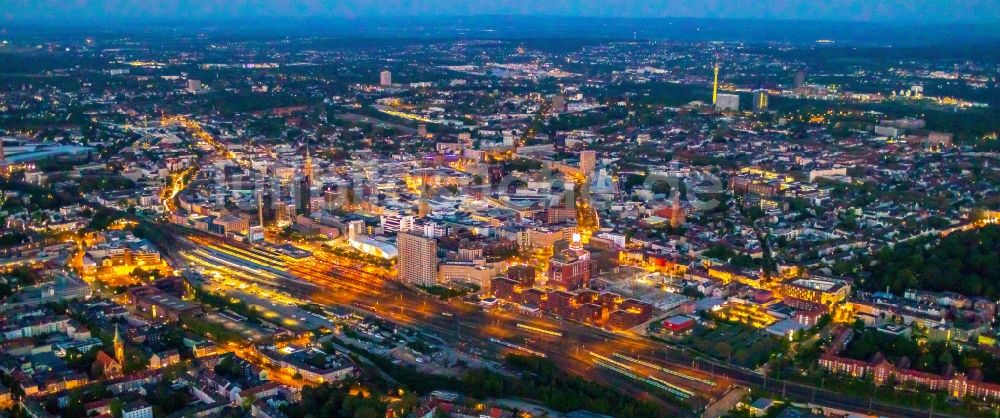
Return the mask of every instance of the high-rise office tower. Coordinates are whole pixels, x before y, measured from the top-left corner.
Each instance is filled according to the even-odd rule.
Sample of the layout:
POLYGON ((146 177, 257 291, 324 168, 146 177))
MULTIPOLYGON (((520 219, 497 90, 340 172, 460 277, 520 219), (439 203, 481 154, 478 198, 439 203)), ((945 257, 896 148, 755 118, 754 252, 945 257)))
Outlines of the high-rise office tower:
POLYGON ((263 189, 259 183, 256 191, 257 199, 258 212, 258 216, 259 226, 265 226, 264 213, 264 208, 263 189))
POLYGON ((266 222, 274 220, 276 215, 276 210, 275 195, 278 193, 275 191, 261 191, 261 199, 262 213, 264 221, 266 222))
POLYGON ((805 84, 806 74, 805 70, 798 70, 795 75, 794 80, 794 87, 797 88, 801 87, 805 84))
POLYGON ((580 152, 580 158, 579 167, 583 174, 587 176, 591 176, 596 167, 596 152, 592 150, 586 150, 580 152))
POLYGON ((409 232, 402 232, 397 235, 399 281, 405 283, 426 286, 430 286, 436 284, 438 263, 437 252, 437 241, 433 238, 409 232))
POLYGON ((762 112, 767 110, 768 104, 768 97, 767 93, 763 90, 757 90, 753 96, 753 112, 762 112))
POLYGON ((717 100, 715 104, 716 109, 725 110, 739 111, 739 95, 735 94, 717 94, 717 100))
POLYGON ((294 201, 294 206, 296 214, 309 216, 311 213, 311 186, 307 177, 302 176, 298 176, 293 180, 292 187, 292 193, 294 201))
POLYGON ((301 176, 296 176, 292 180, 290 186, 290 196, 296 213, 298 213, 302 205, 301 200, 301 192, 300 190, 302 182, 301 181, 301 176))
POLYGON ((392 85, 392 81, 391 72, 387 70, 384 70, 380 72, 380 85, 385 86, 390 86, 392 85))

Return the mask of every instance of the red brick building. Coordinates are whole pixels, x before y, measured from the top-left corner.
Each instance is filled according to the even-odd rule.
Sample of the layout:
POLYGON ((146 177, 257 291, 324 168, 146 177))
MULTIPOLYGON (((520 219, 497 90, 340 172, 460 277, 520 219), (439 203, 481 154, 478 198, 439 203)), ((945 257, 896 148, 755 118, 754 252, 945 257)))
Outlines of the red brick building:
POLYGON ((578 247, 564 250, 552 256, 549 260, 549 268, 547 273, 549 286, 561 288, 565 290, 575 290, 589 285, 591 277, 590 253, 578 247))
POLYGON ((548 301, 546 310, 557 315, 568 318, 573 317, 577 306, 574 295, 564 291, 553 291, 548 294, 548 301))
POLYGON ((534 267, 527 265, 513 265, 508 268, 507 274, 507 278, 524 284, 529 287, 534 285, 536 273, 534 267))
POLYGON ((603 321, 607 311, 599 305, 591 303, 587 303, 579 306, 575 313, 575 320, 585 323, 592 324, 597 324, 603 321))

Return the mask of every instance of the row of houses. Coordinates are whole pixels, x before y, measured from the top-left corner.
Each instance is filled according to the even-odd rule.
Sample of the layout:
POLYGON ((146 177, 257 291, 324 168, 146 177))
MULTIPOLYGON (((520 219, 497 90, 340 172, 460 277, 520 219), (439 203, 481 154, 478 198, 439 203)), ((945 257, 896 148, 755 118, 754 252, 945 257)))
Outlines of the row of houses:
POLYGON ((843 350, 854 334, 852 329, 845 329, 836 336, 834 341, 824 354, 820 357, 819 365, 830 372, 847 375, 855 378, 870 377, 876 384, 881 385, 891 382, 897 384, 922 386, 932 390, 946 391, 952 397, 961 398, 966 396, 985 400, 990 399, 1000 399, 1000 384, 990 383, 972 379, 961 373, 955 373, 948 375, 941 375, 903 368, 893 364, 880 354, 867 361, 858 360, 839 356, 839 352, 843 350))

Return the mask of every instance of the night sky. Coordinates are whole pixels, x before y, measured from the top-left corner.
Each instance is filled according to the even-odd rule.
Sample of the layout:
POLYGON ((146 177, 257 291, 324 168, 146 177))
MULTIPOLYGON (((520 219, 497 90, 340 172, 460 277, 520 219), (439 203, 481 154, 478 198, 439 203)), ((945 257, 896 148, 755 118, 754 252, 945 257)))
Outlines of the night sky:
POLYGON ((96 0, 0 0, 0 16, 9 23, 37 20, 60 21, 149 19, 194 20, 208 20, 286 18, 361 18, 488 15, 594 17, 675 17, 852 21, 908 23, 1000 23, 1000 0, 696 0, 422 0, 96 0))

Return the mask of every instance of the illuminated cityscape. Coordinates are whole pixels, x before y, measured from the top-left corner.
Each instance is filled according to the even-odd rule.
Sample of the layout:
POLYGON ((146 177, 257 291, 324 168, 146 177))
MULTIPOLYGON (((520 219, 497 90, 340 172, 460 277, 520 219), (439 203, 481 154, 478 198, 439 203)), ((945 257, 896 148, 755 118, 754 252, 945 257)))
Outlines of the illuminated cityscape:
POLYGON ((1000 21, 965 16, 962 1, 929 4, 923 13, 900 1, 898 22, 865 5, 865 15, 813 15, 813 2, 781 1, 741 15, 722 5, 708 17, 676 1, 677 16, 653 14, 626 0, 612 17, 596 1, 516 7, 481 3, 469 16, 445 0, 416 2, 398 16, 356 1, 349 13, 325 1, 231 6, 210 0, 197 9, 172 0, 157 9, 116 10, 114 1, 81 2, 54 13, 27 5, 0 19, 0 417, 281 417, 426 418, 449 417, 994 417, 1000 414, 1000 145, 1000 21))

